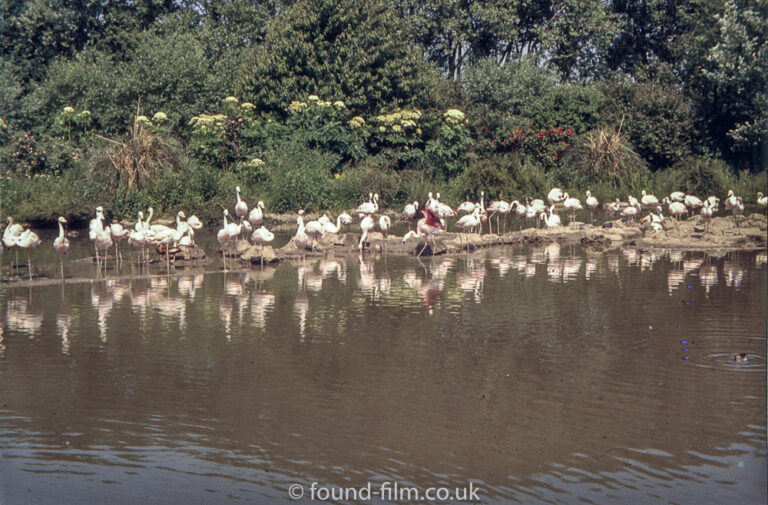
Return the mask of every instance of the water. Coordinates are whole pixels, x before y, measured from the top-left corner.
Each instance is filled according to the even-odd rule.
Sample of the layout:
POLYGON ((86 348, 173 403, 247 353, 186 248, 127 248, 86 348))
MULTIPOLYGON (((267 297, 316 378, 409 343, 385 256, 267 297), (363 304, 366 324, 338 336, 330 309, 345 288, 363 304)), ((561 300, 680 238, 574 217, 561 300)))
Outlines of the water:
MULTIPOLYGON (((716 259, 703 254, 625 249, 599 254, 555 244, 544 247, 505 247, 464 256, 427 259, 373 256, 331 258, 223 274, 215 263, 205 272, 170 277, 124 278, 39 287, 0 287, 0 503, 297 503, 287 494, 291 483, 304 487, 301 503, 310 503, 310 488, 330 490, 400 487, 478 489, 480 503, 766 503, 766 253, 738 253, 716 259), (737 353, 746 353, 747 362, 733 361, 737 353)), ((57 259, 37 257, 42 272, 58 273, 57 259)), ((95 265, 67 262, 66 273, 95 271, 95 265)), ((379 492, 361 503, 397 502, 379 492)))

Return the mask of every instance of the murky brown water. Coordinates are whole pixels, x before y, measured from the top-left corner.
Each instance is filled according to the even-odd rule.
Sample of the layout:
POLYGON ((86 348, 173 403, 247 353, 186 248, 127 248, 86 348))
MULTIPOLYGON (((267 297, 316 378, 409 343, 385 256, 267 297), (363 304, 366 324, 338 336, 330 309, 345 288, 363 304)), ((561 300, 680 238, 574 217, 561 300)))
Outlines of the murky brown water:
MULTIPOLYGON (((0 288, 0 503, 39 503, 292 503, 287 490, 293 482, 305 488, 301 503, 308 503, 311 484, 329 489, 395 484, 416 487, 478 488, 480 503, 644 503, 753 504, 766 503, 766 253, 740 253, 717 259, 698 253, 643 253, 629 249, 593 255, 579 248, 554 246, 492 249, 459 258, 344 257, 225 275, 215 271, 197 275, 78 283, 61 286, 0 288), (733 362, 735 353, 747 353, 747 363, 733 362)), ((39 257, 41 271, 57 272, 56 258, 39 257)), ((95 266, 68 264, 64 268, 92 270, 95 266)))

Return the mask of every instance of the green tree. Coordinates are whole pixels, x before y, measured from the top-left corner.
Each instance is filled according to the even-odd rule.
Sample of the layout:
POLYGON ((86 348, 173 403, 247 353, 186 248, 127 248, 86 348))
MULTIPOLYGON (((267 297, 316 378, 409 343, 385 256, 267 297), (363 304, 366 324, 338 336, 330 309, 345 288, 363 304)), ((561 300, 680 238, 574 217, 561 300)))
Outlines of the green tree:
POLYGON ((711 134, 720 150, 728 157, 737 162, 746 163, 765 169, 768 165, 768 78, 768 2, 763 0, 756 2, 728 0, 722 15, 716 18, 720 36, 718 42, 708 50, 706 57, 706 65, 702 72, 702 99, 698 104, 708 121, 711 134))
POLYGON ((245 98, 252 99, 259 108, 280 113, 291 102, 313 94, 332 101, 341 100, 353 111, 366 114, 374 112, 385 106, 409 105, 415 103, 424 106, 434 102, 429 93, 435 77, 420 55, 411 44, 403 23, 398 19, 389 3, 382 0, 359 2, 352 0, 303 0, 280 12, 270 23, 265 43, 255 56, 256 60, 245 65, 237 88, 245 98))

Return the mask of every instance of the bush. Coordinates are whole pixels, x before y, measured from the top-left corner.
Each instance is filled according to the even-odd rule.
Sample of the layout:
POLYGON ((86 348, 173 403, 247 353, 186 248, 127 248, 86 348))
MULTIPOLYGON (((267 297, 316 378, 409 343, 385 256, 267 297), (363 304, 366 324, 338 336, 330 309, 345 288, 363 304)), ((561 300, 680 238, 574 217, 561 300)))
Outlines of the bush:
POLYGON ((270 208, 277 212, 295 212, 301 209, 310 211, 329 208, 331 201, 331 174, 333 169, 339 161, 338 157, 318 150, 310 149, 298 142, 287 142, 278 147, 269 157, 270 161, 267 165, 268 183, 268 188, 271 201, 270 208))
POLYGON ((611 128, 594 130, 585 135, 578 137, 574 148, 568 152, 566 166, 570 165, 579 172, 578 177, 581 182, 588 185, 603 182, 607 182, 617 188, 621 186, 636 187, 640 184, 647 170, 645 161, 634 151, 633 147, 621 130, 621 124, 617 130, 611 128))

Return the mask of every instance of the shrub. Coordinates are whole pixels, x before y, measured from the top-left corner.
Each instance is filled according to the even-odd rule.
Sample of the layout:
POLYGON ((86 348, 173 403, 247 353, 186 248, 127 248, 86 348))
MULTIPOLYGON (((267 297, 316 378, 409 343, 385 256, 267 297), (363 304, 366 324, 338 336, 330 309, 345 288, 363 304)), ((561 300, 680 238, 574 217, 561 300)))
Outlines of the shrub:
POLYGON ((328 208, 331 202, 331 172, 338 162, 338 156, 316 150, 310 149, 298 142, 287 142, 278 147, 269 157, 270 161, 267 165, 269 195, 271 199, 270 206, 276 212, 293 212, 303 209, 309 211, 328 208))

